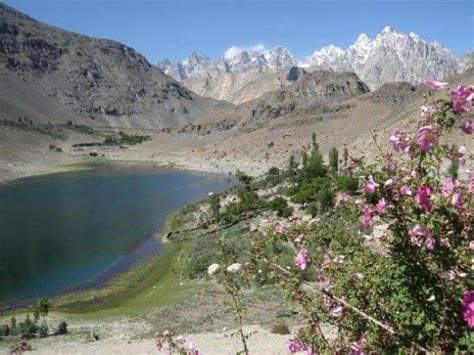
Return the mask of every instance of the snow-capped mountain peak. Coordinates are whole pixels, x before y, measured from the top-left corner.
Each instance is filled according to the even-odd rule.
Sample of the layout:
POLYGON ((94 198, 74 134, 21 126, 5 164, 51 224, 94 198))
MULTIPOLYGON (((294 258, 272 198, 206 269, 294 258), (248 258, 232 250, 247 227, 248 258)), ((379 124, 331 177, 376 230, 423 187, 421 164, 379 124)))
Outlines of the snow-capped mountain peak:
POLYGON ((398 32, 389 26, 385 26, 381 32, 372 41, 366 34, 361 34, 354 43, 346 50, 336 50, 331 45, 313 53, 307 64, 309 66, 313 65, 323 69, 337 71, 353 71, 373 89, 387 82, 406 81, 415 84, 427 78, 441 79, 459 72, 463 69, 463 62, 447 48, 436 42, 429 44, 414 33, 404 34, 398 32))
POLYGON ((428 43, 415 33, 411 32, 407 34, 400 33, 390 26, 386 26, 372 40, 367 34, 361 33, 353 44, 349 46, 346 50, 331 44, 313 52, 306 61, 300 61, 285 47, 279 45, 267 51, 262 44, 244 48, 233 46, 226 50, 222 58, 214 60, 193 51, 190 56, 183 61, 173 64, 168 60, 164 60, 157 65, 167 74, 178 80, 207 77, 213 78, 222 73, 240 74, 249 71, 264 72, 270 70, 277 70, 297 65, 304 67, 315 66, 323 70, 342 71, 353 71, 373 89, 387 82, 400 81, 406 81, 416 84, 427 78, 436 79, 441 79, 459 72, 465 67, 464 61, 438 42, 428 43))

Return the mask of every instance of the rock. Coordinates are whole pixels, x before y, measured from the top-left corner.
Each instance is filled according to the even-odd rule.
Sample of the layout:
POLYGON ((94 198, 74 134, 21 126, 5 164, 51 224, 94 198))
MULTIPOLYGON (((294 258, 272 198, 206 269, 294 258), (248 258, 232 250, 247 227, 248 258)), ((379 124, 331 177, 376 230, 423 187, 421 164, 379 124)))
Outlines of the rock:
POLYGON ((207 270, 209 276, 213 276, 219 271, 220 267, 220 265, 216 263, 212 263, 208 268, 208 272, 207 270))
POLYGON ((243 266, 239 263, 235 263, 227 267, 227 271, 232 273, 236 273, 240 271, 242 267, 243 266))

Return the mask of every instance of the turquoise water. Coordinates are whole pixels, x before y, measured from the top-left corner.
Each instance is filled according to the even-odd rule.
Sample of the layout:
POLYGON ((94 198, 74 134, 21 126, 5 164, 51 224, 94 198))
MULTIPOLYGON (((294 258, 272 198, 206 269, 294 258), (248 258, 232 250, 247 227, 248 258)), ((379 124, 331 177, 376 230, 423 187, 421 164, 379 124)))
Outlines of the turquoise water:
POLYGON ((95 167, 91 170, 41 176, 22 179, 0 186, 0 297, 4 300, 15 301, 53 295, 86 285, 96 285, 106 281, 145 257, 159 252, 161 245, 150 235, 162 228, 166 217, 173 210, 202 198, 210 191, 221 191, 230 185, 220 176, 168 169, 159 169, 148 166, 128 165, 106 165, 95 167))

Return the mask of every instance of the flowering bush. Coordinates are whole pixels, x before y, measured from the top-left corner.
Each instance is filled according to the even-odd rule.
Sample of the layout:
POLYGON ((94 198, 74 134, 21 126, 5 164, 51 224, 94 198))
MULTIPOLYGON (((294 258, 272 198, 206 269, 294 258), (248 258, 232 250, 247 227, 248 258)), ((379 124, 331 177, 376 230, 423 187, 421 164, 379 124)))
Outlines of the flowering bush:
POLYGON ((158 352, 164 351, 166 346, 166 353, 170 354, 174 353, 182 355, 197 355, 202 354, 194 346, 190 341, 181 335, 177 336, 173 336, 169 330, 164 332, 156 338, 155 346, 158 352))
MULTIPOLYGON (((306 321, 289 345, 289 352, 339 352, 353 354, 384 351, 393 352, 437 352, 474 351, 474 289, 470 273, 472 266, 474 173, 458 169, 465 169, 467 148, 463 145, 449 145, 443 141, 443 133, 460 126, 464 135, 472 135, 472 122, 462 117, 472 109, 473 89, 463 85, 449 92, 448 99, 435 99, 431 92, 421 110, 419 126, 413 133, 397 128, 389 137, 388 150, 380 155, 380 165, 365 166, 360 159, 349 156, 345 166, 341 168, 343 175, 365 177, 362 188, 356 191, 340 192, 336 198, 337 207, 332 216, 326 216, 317 227, 288 227, 278 224, 267 237, 256 239, 252 261, 255 271, 267 270, 304 310, 306 321), (295 256, 293 265, 283 264, 278 252, 282 243, 293 247, 295 256), (321 324, 332 324, 337 327, 337 335, 329 338, 321 324), (446 170, 446 163, 452 166, 446 170)), ((447 83, 428 81, 424 84, 431 90, 447 89, 447 83)))

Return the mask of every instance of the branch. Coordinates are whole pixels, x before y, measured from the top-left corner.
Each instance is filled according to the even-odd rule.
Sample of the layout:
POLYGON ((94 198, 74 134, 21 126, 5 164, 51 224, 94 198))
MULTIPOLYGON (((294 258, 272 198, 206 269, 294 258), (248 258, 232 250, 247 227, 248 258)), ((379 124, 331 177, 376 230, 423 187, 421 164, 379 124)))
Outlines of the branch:
MULTIPOLYGON (((386 331, 391 335, 403 341, 407 340, 411 344, 420 350, 429 353, 427 349, 420 345, 408 339, 404 339, 404 337, 398 334, 393 327, 387 325, 367 314, 361 310, 351 305, 343 299, 331 293, 328 289, 324 288, 325 289, 315 289, 342 305, 348 308, 362 317, 367 320, 375 324, 386 331)), ((292 274, 287 270, 276 263, 270 262, 271 265, 279 270, 283 273, 287 275, 292 274)), ((304 283, 312 286, 312 284, 305 281, 304 283)))

